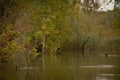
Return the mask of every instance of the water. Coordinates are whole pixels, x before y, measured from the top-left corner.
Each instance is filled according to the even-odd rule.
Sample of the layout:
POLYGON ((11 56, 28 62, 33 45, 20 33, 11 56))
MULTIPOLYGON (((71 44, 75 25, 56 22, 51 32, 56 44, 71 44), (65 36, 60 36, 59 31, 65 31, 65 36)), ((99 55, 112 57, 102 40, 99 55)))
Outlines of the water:
POLYGON ((63 54, 61 54, 54 56, 44 56, 42 60, 38 61, 35 61, 29 64, 29 67, 25 66, 20 66, 16 71, 15 65, 11 64, 0 64, 0 80, 120 80, 120 64, 119 59, 120 61, 120 56, 118 52, 109 52, 111 53, 100 51, 95 51, 93 52, 86 52, 85 55, 80 54, 80 52, 74 53, 76 52, 63 52, 63 54), (109 54, 107 58, 105 55, 106 53, 109 54))

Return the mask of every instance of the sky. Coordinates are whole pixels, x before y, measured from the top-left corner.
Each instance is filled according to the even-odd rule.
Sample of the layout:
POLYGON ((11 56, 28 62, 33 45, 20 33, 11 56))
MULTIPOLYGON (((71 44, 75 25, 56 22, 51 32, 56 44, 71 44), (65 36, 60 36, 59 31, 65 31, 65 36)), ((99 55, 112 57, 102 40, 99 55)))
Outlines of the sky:
MULTIPOLYGON (((95 11, 102 11, 106 12, 110 10, 114 10, 115 0, 93 0, 99 4, 99 8, 95 11)), ((82 4, 84 1, 85 0, 81 0, 82 4)))
POLYGON ((98 0, 100 7, 96 10, 98 11, 102 11, 107 12, 109 10, 114 10, 114 8, 115 0, 98 0), (110 1, 111 1, 111 2, 110 3, 110 1))

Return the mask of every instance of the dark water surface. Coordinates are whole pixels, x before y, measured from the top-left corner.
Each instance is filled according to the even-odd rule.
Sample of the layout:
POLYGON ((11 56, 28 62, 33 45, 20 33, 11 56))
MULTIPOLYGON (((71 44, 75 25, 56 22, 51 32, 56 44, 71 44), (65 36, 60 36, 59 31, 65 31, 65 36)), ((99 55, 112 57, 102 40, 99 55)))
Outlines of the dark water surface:
POLYGON ((31 62, 33 63, 29 64, 29 67, 25 66, 20 66, 16 71, 14 64, 0 64, 0 80, 120 80, 120 57, 119 53, 114 51, 112 52, 95 51, 93 52, 86 52, 84 56, 79 53, 81 52, 74 53, 76 52, 62 52, 64 53, 56 56, 45 56, 39 61, 31 62), (105 54, 109 54, 106 58, 105 54))

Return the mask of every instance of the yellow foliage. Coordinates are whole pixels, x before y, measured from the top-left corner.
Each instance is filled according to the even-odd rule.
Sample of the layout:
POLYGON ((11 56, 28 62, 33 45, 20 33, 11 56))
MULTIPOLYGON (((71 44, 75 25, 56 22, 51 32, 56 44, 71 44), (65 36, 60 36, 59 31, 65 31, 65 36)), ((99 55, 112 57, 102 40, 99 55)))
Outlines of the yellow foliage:
POLYGON ((44 23, 41 27, 42 30, 46 30, 47 29, 47 25, 45 24, 44 23))

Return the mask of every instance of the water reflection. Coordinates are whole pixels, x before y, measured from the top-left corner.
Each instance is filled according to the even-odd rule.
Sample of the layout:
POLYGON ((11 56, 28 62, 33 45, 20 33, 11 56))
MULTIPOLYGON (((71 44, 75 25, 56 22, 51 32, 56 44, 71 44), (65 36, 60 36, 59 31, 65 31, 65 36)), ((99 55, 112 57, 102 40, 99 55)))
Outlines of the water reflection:
MULTIPOLYGON (((120 55, 115 55, 107 54, 107 57, 111 57, 115 58, 116 57, 120 58, 120 55)), ((104 54, 100 54, 97 56, 103 56, 104 58, 105 54, 103 55, 104 54)))
MULTIPOLYGON (((75 53, 70 52, 63 52, 67 54, 63 54, 55 56, 43 56, 42 60, 38 62, 33 62, 27 66, 22 66, 17 69, 16 71, 15 66, 16 65, 10 64, 1 64, 0 67, 0 80, 120 80, 120 68, 119 57, 110 57, 106 58, 105 56, 100 56, 98 55, 102 53, 101 52, 90 52, 85 54, 84 57, 80 54, 76 55, 73 54, 75 53)), ((104 53, 102 51, 103 55, 104 53)))

